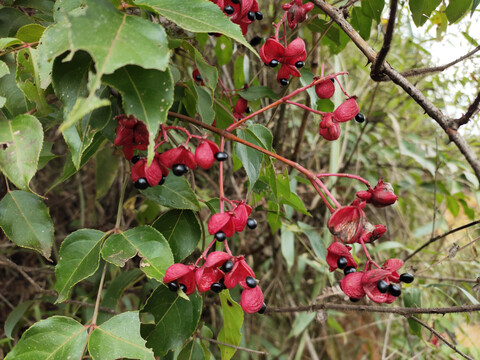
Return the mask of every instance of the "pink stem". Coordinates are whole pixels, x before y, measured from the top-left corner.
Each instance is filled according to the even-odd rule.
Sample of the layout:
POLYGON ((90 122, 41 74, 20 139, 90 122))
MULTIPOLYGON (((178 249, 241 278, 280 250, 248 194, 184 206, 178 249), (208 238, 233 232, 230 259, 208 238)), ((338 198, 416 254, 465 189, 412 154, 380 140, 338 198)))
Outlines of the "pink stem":
MULTIPOLYGON (((223 162, 219 162, 219 182, 220 194, 219 198, 220 206, 220 213, 224 213, 224 202, 225 198, 224 193, 223 170, 223 162)), ((220 143, 220 151, 222 152, 224 151, 225 143, 225 139, 222 135, 220 143)))
POLYGON ((285 103, 297 106, 301 108, 311 112, 319 115, 324 116, 328 113, 325 112, 323 112, 321 111, 315 110, 305 105, 288 100, 286 100, 285 103))
POLYGON ((318 193, 329 210, 332 213, 336 210, 333 208, 325 197, 325 196, 322 192, 318 186, 315 181, 311 180, 311 182, 315 189, 318 193))
POLYGON ((363 183, 369 188, 371 188, 371 187, 368 181, 359 176, 351 174, 343 173, 323 173, 319 174, 316 174, 317 178, 328 177, 333 177, 331 176, 339 177, 343 177, 348 178, 355 179, 363 183))
POLYGON ((228 254, 231 256, 233 256, 233 255, 230 249, 226 240, 225 239, 224 246, 227 253, 228 254))
POLYGON ((230 94, 227 92, 229 92, 226 88, 224 84, 220 78, 218 78, 218 81, 220 85, 222 88, 222 92, 225 93, 225 94, 229 101, 231 107, 233 108, 233 102, 232 102, 230 94))
POLYGON ((317 178, 316 177, 315 182, 323 191, 326 195, 330 198, 337 208, 340 208, 341 206, 341 205, 330 192, 323 182, 319 179, 317 178))
POLYGON ((351 97, 343 88, 341 84, 338 80, 336 76, 334 76, 334 77, 342 92, 349 98, 351 97))
POLYGON ((362 247, 364 252, 367 259, 366 267, 367 269, 367 265, 370 263, 377 267, 378 268, 382 268, 377 264, 375 262, 371 257, 367 249, 363 240, 361 238, 359 241, 362 247))
POLYGON ((216 239, 214 239, 207 247, 202 254, 196 261, 194 265, 197 266, 201 259, 206 259, 206 256, 208 252, 215 243, 216 241, 216 239))

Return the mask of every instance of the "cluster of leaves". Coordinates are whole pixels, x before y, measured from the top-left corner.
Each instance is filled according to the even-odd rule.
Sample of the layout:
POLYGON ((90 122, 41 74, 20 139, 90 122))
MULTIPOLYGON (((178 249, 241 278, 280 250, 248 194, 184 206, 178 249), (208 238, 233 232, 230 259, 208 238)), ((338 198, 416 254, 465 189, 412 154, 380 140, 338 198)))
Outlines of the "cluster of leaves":
MULTIPOLYGON (((4 0, 0 6, 0 169, 6 179, 0 202, 0 225, 7 238, 20 247, 34 250, 48 261, 33 257, 35 264, 55 263, 55 298, 47 291, 33 302, 25 302, 14 309, 5 323, 5 336, 14 340, 25 313, 35 307, 37 318, 15 346, 8 340, 7 359, 14 359, 34 348, 36 358, 81 358, 87 348, 92 359, 175 357, 182 359, 211 358, 218 350, 192 334, 212 338, 233 345, 243 345, 249 326, 239 305, 224 291, 220 296, 222 325, 213 316, 201 316, 204 303, 210 298, 193 295, 188 300, 168 290, 161 282, 167 268, 202 248, 206 211, 218 211, 218 200, 208 181, 217 180, 213 172, 198 175, 195 191, 185 178, 168 177, 164 185, 142 191, 142 201, 127 180, 117 189, 128 170, 112 146, 116 124, 112 119, 121 109, 146 123, 150 138, 149 161, 154 157, 153 146, 160 124, 177 121, 167 116, 170 109, 225 128, 233 122, 230 106, 217 87, 219 77, 226 79, 237 89, 252 85, 238 94, 256 108, 278 97, 278 86, 266 76, 252 77, 262 66, 254 48, 214 3, 204 0, 132 0, 125 3, 117 0, 4 0), (72 202, 68 190, 82 199, 72 205, 81 209, 66 220, 57 203, 72 202), (200 87, 190 76, 197 67, 206 85, 200 87), (94 199, 84 205, 84 189, 93 189, 94 199), (97 302, 97 309, 69 304, 75 298, 91 306, 97 302), (95 209, 100 202, 105 208, 103 219, 87 213, 103 214, 95 209), (56 311, 47 310, 42 301, 59 306, 56 311), (91 172, 96 173, 95 184, 86 185, 91 172), (216 59, 217 68, 208 64, 204 59, 216 59), (222 65, 231 73, 219 76, 222 65), (224 35, 213 39, 207 33, 219 33, 224 35), (101 303, 95 300, 100 286, 101 303), (107 291, 101 292, 104 281, 108 283, 107 291)), ((317 149, 316 126, 308 130, 300 160, 312 167, 336 169, 350 162, 343 154, 354 154, 367 179, 378 179, 378 168, 392 163, 389 179, 403 196, 395 214, 386 219, 392 223, 392 238, 379 244, 375 251, 389 256, 406 249, 435 228, 446 228, 446 222, 421 213, 434 198, 434 212, 443 204, 454 217, 462 211, 472 220, 476 214, 473 205, 465 188, 478 188, 478 182, 469 169, 449 148, 421 136, 422 131, 433 131, 419 114, 412 119, 412 105, 391 86, 380 96, 373 87, 365 87, 369 77, 360 70, 349 86, 365 89, 359 103, 368 109, 370 97, 382 104, 369 113, 368 130, 357 147, 360 129, 346 129, 343 151, 338 143, 317 149), (407 118, 411 123, 400 132, 398 120, 407 118), (391 125, 380 121, 392 108, 391 125), (398 144, 398 149, 389 148, 388 140, 398 144), (448 167, 439 169, 438 163, 447 163, 448 167), (407 175, 398 165, 409 167, 407 175), (421 188, 424 192, 415 194, 413 188, 421 188), (413 230, 405 233, 405 223, 413 230)), ((278 264, 276 271, 261 281, 287 284, 278 295, 266 293, 271 304, 285 305, 286 294, 295 291, 295 303, 310 303, 335 281, 325 265, 327 237, 319 235, 325 209, 302 203, 313 194, 301 178, 278 169, 280 165, 253 149, 238 143, 230 148, 234 155, 231 173, 248 180, 248 186, 229 185, 228 192, 245 191, 264 214, 262 230, 269 234, 253 240, 241 238, 237 247, 250 250, 261 273, 278 264)), ((266 117, 235 131, 237 136, 265 149, 285 153, 292 152, 301 113, 288 109, 272 127, 266 117)), ((445 33, 448 23, 454 23, 477 8, 479 0, 450 1, 447 6, 437 0, 410 1, 409 15, 417 27, 428 21, 445 33)), ((349 39, 336 24, 332 26, 324 16, 313 17, 300 31, 312 46, 317 35, 325 33, 321 51, 332 56, 348 50, 349 39)), ((351 23, 364 39, 369 39, 384 10, 385 1, 363 0, 351 9, 351 23)), ((273 317, 257 321, 291 339, 300 336, 304 345, 315 314, 301 314, 294 317, 273 317)), ((286 358, 287 345, 267 331, 250 337, 249 346, 268 350, 271 355, 286 358)), ((445 289, 442 284, 422 284, 441 294, 422 303, 434 306, 458 294, 475 303, 470 286, 445 289)), ((347 330, 349 321, 332 315, 326 320, 330 334, 347 330)), ((333 111, 333 102, 318 99, 313 90, 308 92, 309 101, 317 110, 333 111)), ((409 288, 404 297, 405 306, 422 306, 419 288, 409 288)), ((308 63, 300 80, 305 85, 316 75, 308 63)), ((346 199, 354 191, 341 179, 337 184, 346 199)), ((236 349, 220 345, 222 359, 232 358, 236 349)), ((445 319, 437 322, 439 328, 452 332, 457 327, 445 319)), ((266 39, 269 35, 257 23, 250 28, 266 39)), ((399 349, 407 343, 400 335, 391 346, 399 349)), ((422 337, 417 324, 410 322, 412 332, 422 337)), ((339 347, 332 345, 328 351, 333 359, 339 347)), ((346 67, 359 66, 354 58, 346 67)), ((295 348, 300 357, 303 346, 295 348)))

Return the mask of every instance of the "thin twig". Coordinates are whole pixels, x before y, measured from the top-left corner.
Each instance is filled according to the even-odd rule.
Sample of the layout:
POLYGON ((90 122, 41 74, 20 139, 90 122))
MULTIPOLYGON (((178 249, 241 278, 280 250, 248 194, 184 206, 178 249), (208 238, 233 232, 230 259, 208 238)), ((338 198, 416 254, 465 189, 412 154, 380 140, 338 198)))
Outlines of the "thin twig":
POLYGON ((97 295, 96 302, 94 308, 94 312, 91 323, 92 325, 96 325, 100 303, 103 286, 106 272, 107 266, 108 263, 105 263, 102 273, 100 282, 97 295))
POLYGON ((469 107, 466 113, 458 119, 454 120, 456 123, 458 127, 459 127, 466 124, 475 113, 479 110, 480 102, 480 91, 477 96, 473 102, 469 107))
POLYGON ((380 77, 385 59, 390 49, 391 43, 393 39, 393 35, 398 5, 398 0, 391 0, 390 7, 390 16, 388 22, 383 44, 381 49, 378 53, 375 61, 372 67, 371 73, 370 75, 372 79, 376 80, 380 77))
POLYGON ((451 277, 438 277, 426 275, 423 275, 415 274, 416 279, 417 278, 421 278, 438 281, 440 282, 445 281, 459 282, 474 283, 480 283, 480 277, 476 279, 459 278, 451 277))
POLYGON ((408 316, 408 318, 413 320, 419 324, 427 329, 435 335, 453 350, 466 359, 470 360, 474 360, 471 357, 465 354, 461 351, 453 344, 451 343, 447 340, 437 331, 431 327, 427 324, 416 317, 412 316, 408 316))
POLYGON ((256 354, 263 355, 269 355, 267 352, 255 350, 237 346, 219 341, 211 338, 204 337, 200 335, 197 334, 196 337, 202 340, 204 340, 220 345, 232 348, 238 350, 256 354))
POLYGON ((8 258, 0 254, 0 258, 5 262, 15 269, 33 286, 37 292, 42 292, 42 293, 47 291, 49 290, 46 290, 37 283, 23 270, 21 266, 18 265, 12 261, 8 258))
MULTIPOLYGON (((74 305, 78 305, 84 307, 95 308, 95 304, 88 303, 76 300, 65 300, 61 303, 65 303, 74 305)), ((101 306, 99 306, 98 309, 99 311, 112 314, 119 314, 118 312, 113 309, 101 306)))
POLYGON ((480 220, 475 220, 477 221, 474 221, 459 227, 451 230, 445 233, 435 237, 431 239, 418 248, 412 253, 405 258, 404 257, 404 262, 405 262, 422 250, 426 247, 435 242, 449 235, 477 224, 480 224, 480 220))

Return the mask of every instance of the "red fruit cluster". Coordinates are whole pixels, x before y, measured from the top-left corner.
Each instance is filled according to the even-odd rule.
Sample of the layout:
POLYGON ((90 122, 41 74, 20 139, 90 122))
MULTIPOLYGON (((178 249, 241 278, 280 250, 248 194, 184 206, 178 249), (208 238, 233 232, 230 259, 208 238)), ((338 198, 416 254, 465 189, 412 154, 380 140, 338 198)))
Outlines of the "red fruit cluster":
POLYGON ((260 50, 260 56, 262 61, 267 65, 274 67, 281 63, 280 69, 277 75, 277 81, 283 85, 287 85, 290 76, 295 77, 300 77, 301 75, 298 69, 304 66, 304 62, 306 58, 306 50, 304 41, 300 38, 297 38, 285 47, 275 38, 271 36, 263 45, 260 50))
POLYGON ((225 252, 216 251, 209 254, 203 265, 199 267, 194 265, 174 264, 168 268, 162 281, 172 290, 177 291, 179 287, 188 295, 192 295, 196 288, 201 292, 211 290, 218 293, 225 289, 229 289, 234 288, 238 283, 243 289, 241 296, 240 303, 243 310, 248 313, 254 313, 260 311, 264 305, 263 293, 257 283, 254 272, 246 262, 243 256, 232 256, 225 252))
POLYGON ((115 117, 117 121, 116 134, 114 145, 118 146, 122 146, 122 149, 127 160, 131 160, 134 154, 134 150, 147 150, 149 142, 149 136, 148 131, 144 123, 136 119, 133 115, 127 116, 123 114, 115 117))
POLYGON ((235 231, 239 232, 243 231, 248 221, 248 216, 252 213, 252 208, 243 201, 241 201, 233 210, 221 213, 217 213, 213 215, 210 219, 208 223, 208 231, 210 235, 214 235, 219 232, 223 232, 226 237, 232 237, 235 231))
MULTIPOLYGON (((321 121, 319 125, 319 132, 322 137, 329 141, 337 140, 340 135, 340 128, 339 123, 346 122, 352 120, 359 112, 359 108, 355 98, 351 97, 340 105, 333 113, 328 113, 323 116, 321 121)), ((327 92, 326 85, 322 85, 324 82, 318 84, 324 87, 320 90, 316 89, 317 93, 322 92, 322 94, 327 92)), ((325 83, 331 83, 329 80, 325 83)))
POLYGON ((305 21, 307 17, 307 13, 313 9, 314 3, 308 2, 302 5, 302 0, 293 0, 289 3, 282 5, 283 10, 288 11, 287 16, 289 26, 291 30, 294 30, 297 24, 305 21))
POLYGON ((216 4, 220 7, 225 14, 230 17, 230 20, 234 23, 239 25, 244 36, 247 33, 249 24, 250 25, 256 20, 263 20, 263 14, 259 12, 259 8, 256 0, 209 0, 216 4))

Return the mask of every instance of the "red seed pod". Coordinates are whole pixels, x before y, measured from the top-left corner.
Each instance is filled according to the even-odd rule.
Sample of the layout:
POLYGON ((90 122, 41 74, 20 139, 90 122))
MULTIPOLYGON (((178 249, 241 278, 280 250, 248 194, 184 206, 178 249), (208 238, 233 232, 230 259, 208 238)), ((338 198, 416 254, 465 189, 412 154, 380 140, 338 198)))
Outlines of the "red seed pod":
POLYGON ((341 122, 345 122, 354 119, 355 117, 359 112, 359 108, 355 98, 350 98, 344 102, 334 111, 333 116, 335 121, 341 122))
POLYGON ((186 265, 177 263, 170 266, 167 270, 163 279, 163 283, 167 284, 171 282, 176 281, 180 284, 184 284, 187 289, 185 294, 190 295, 195 291, 196 286, 195 285, 195 275, 196 267, 193 265, 186 265))
POLYGON ((333 118, 331 113, 327 113, 322 120, 319 125, 319 134, 325 139, 329 141, 333 141, 339 138, 341 132, 339 124, 333 121, 333 118))
POLYGON ((256 288, 248 288, 243 291, 241 295, 240 305, 246 313, 256 313, 262 308, 264 300, 263 293, 259 286, 254 287, 256 288))
POLYGON ((395 203, 398 198, 398 196, 394 194, 393 186, 389 183, 384 183, 381 178, 378 183, 373 190, 369 190, 372 194, 370 201, 375 207, 383 207, 391 205, 395 203))
POLYGON ((353 299, 360 299, 365 296, 365 292, 362 285, 362 280, 364 273, 362 272, 355 272, 349 274, 343 278, 340 282, 340 286, 343 292, 348 296, 353 299))
POLYGON ((235 232, 235 225, 233 221, 233 213, 229 212, 223 213, 217 213, 213 215, 210 219, 208 223, 208 231, 210 235, 213 235, 220 231, 223 231, 227 237, 231 237, 235 232))
POLYGON ((195 157, 188 147, 183 146, 185 145, 181 145, 176 148, 173 148, 164 152, 164 153, 160 154, 160 159, 168 168, 172 168, 173 165, 180 164, 186 165, 189 169, 194 170, 197 166, 195 159, 195 157))
POLYGON ((215 267, 207 267, 203 266, 205 267, 198 268, 195 273, 195 279, 197 288, 199 292, 204 292, 210 290, 213 283, 220 281, 225 275, 222 271, 215 267))
POLYGON ((335 91, 335 87, 334 83, 330 80, 326 80, 321 82, 315 86, 315 91, 317 95, 320 99, 328 99, 332 97, 335 91))
POLYGON ((215 161, 214 155, 219 152, 219 148, 217 144, 209 140, 203 140, 197 147, 195 151, 195 158, 197 165, 204 169, 208 169, 212 166, 215 161))
POLYGON ((353 205, 354 206, 347 206, 339 208, 331 215, 327 223, 327 225, 331 233, 344 243, 355 243, 363 233, 366 216, 361 207, 353 205))
POLYGON ((328 247, 327 252, 326 260, 329 267, 329 271, 332 272, 338 268, 337 262, 340 257, 344 257, 347 261, 347 266, 351 266, 357 269, 357 265, 353 257, 350 252, 351 248, 350 246, 346 246, 339 242, 334 242, 328 247))

